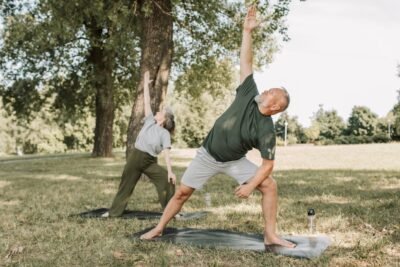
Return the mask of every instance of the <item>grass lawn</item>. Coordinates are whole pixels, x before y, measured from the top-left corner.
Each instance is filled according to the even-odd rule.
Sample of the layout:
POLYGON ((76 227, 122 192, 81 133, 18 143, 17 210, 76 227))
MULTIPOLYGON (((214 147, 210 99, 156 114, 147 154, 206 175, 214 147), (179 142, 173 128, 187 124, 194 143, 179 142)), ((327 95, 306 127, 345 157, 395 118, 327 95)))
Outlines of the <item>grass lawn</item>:
MULTIPOLYGON (((281 234, 307 234, 307 208, 313 207, 317 214, 317 231, 332 237, 332 245, 321 257, 313 260, 303 260, 262 253, 207 249, 161 243, 136 241, 129 238, 131 234, 158 223, 154 220, 94 219, 84 219, 68 216, 90 209, 109 206, 115 194, 125 160, 121 151, 113 159, 95 159, 86 154, 39 156, 24 158, 9 157, 0 159, 0 266, 400 266, 400 144, 320 147, 291 147, 279 148, 277 152, 277 169, 274 175, 279 185, 279 203, 278 226, 281 234)), ((184 207, 184 211, 210 210, 212 214, 199 220, 170 222, 172 227, 216 228, 252 233, 261 233, 263 226, 259 193, 254 193, 250 199, 243 201, 234 197, 233 192, 236 185, 233 179, 223 175, 213 178, 202 191, 197 191, 184 207), (212 205, 207 209, 203 198, 206 192, 211 194, 212 205)), ((144 180, 139 182, 127 208, 131 209, 160 211, 155 190, 150 182, 144 180)), ((175 172, 180 178, 194 151, 174 151, 175 172)), ((257 161, 257 154, 250 154, 252 160, 257 161)))

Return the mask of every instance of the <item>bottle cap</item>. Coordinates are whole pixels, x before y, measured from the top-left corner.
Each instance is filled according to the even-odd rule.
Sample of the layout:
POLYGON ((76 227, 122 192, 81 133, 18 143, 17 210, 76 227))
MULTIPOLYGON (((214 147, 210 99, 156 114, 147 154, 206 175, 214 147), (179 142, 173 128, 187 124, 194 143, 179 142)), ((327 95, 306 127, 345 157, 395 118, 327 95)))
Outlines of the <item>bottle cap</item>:
POLYGON ((307 212, 307 215, 310 216, 314 216, 315 214, 315 210, 313 208, 309 208, 307 212))

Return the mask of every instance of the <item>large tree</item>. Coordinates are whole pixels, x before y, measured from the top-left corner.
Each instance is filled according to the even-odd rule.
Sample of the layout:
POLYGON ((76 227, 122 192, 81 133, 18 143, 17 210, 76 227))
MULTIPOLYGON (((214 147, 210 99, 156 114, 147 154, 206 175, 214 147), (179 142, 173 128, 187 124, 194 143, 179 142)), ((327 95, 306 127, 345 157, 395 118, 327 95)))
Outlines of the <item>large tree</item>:
POLYGON ((110 156, 112 152, 113 138, 113 125, 115 108, 130 99, 127 89, 134 87, 137 67, 138 42, 134 12, 137 8, 137 1, 121 0, 96 0, 88 2, 81 0, 60 1, 54 0, 20 1, 6 0, 1 2, 1 14, 4 19, 3 43, 1 49, 1 70, 5 78, 3 94, 5 104, 13 107, 20 119, 25 119, 29 124, 32 119, 31 112, 39 110, 48 97, 56 95, 54 108, 64 111, 65 124, 72 121, 81 115, 85 107, 90 107, 96 118, 93 153, 94 156, 110 156))
MULTIPOLYGON (((183 1, 161 0, 153 1, 139 1, 139 22, 141 30, 140 35, 142 56, 141 54, 140 78, 146 70, 150 70, 151 79, 155 81, 152 92, 152 101, 153 110, 157 110, 162 106, 166 93, 171 66, 174 61, 177 72, 183 72, 188 66, 197 65, 203 66, 204 71, 209 67, 201 63, 209 58, 214 57, 221 59, 228 56, 238 59, 238 55, 232 51, 238 51, 241 38, 240 34, 242 21, 241 14, 244 14, 245 7, 242 1, 207 1, 189 0, 183 1)), ((257 55, 256 60, 257 65, 263 65, 271 59, 272 52, 276 50, 274 43, 274 33, 278 32, 282 34, 284 40, 287 39, 284 19, 288 12, 288 6, 291 0, 280 0, 276 5, 270 5, 268 1, 261 1, 260 7, 260 12, 267 22, 255 37, 254 47, 257 55)), ((138 86, 130 120, 127 139, 127 155, 133 147, 136 137, 141 127, 140 120, 143 114, 143 98, 142 94, 143 84, 141 80, 138 86)), ((260 1, 247 1, 251 2, 260 2, 260 1)), ((202 95, 199 91, 198 96, 202 95)))
MULTIPOLYGON (((152 1, 137 1, 138 5, 138 20, 140 31, 140 48, 141 52, 139 77, 143 77, 144 72, 150 71, 150 79, 154 81, 151 92, 151 103, 153 111, 158 110, 163 103, 168 86, 168 81, 172 64, 173 46, 173 25, 172 2, 169 0, 156 0, 152 1)), ((136 137, 141 127, 141 120, 144 114, 143 99, 143 80, 140 80, 135 93, 134 103, 132 107, 131 116, 129 121, 127 139, 127 156, 134 147, 136 137)))
MULTIPOLYGON (((152 88, 152 104, 154 111, 163 104, 173 61, 177 73, 212 56, 219 58, 229 56, 237 58, 237 54, 230 53, 239 49, 241 25, 245 7, 241 1, 155 0, 96 0, 88 2, 81 0, 60 1, 52 0, 20 1, 6 0, 1 2, 1 12, 4 19, 4 42, 1 46, 1 70, 5 78, 3 94, 5 102, 12 105, 19 115, 40 109, 46 97, 56 95, 55 107, 70 115, 79 114, 83 107, 90 107, 96 118, 93 156, 107 156, 111 155, 115 109, 131 100, 133 104, 131 117, 128 128, 127 153, 132 148, 139 129, 142 115, 142 77, 145 70, 149 70, 153 81, 152 88)), ((288 12, 289 0, 281 0, 271 6, 268 1, 261 1, 259 10, 267 22, 255 36, 254 47, 257 54, 256 62, 259 66, 271 59, 272 51, 277 48, 274 42, 277 31, 286 39, 284 19, 288 12)))

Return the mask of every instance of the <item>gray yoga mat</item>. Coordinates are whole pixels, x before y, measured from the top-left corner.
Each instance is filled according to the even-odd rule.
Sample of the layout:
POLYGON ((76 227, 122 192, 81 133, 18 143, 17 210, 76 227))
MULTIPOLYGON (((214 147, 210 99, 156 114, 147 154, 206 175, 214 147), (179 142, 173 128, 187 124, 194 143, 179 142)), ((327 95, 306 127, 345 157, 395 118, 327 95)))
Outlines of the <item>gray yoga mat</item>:
MULTIPOLYGON (((260 234, 251 234, 215 229, 198 229, 184 228, 180 229, 174 228, 166 228, 162 236, 149 240, 152 241, 159 241, 196 246, 206 248, 226 248, 236 250, 247 250, 272 253, 299 258, 304 258, 311 259, 319 256, 327 249, 331 242, 329 238, 325 235, 307 236, 303 235, 283 236, 283 238, 297 244, 296 247, 291 249, 280 246, 265 246, 263 236, 260 234)), ((140 232, 133 234, 133 238, 138 238, 144 233, 152 228, 149 228, 140 232)))
MULTIPOLYGON (((135 218, 140 220, 153 219, 158 219, 162 216, 162 212, 143 211, 139 211, 125 210, 121 217, 118 218, 129 219, 135 218)), ((71 216, 78 216, 84 218, 104 218, 100 216, 109 210, 106 208, 98 208, 100 209, 96 209, 88 211, 73 215, 71 216)), ((178 217, 175 219, 181 220, 185 220, 198 219, 203 217, 207 215, 209 213, 205 211, 198 211, 200 212, 180 213, 178 217)))

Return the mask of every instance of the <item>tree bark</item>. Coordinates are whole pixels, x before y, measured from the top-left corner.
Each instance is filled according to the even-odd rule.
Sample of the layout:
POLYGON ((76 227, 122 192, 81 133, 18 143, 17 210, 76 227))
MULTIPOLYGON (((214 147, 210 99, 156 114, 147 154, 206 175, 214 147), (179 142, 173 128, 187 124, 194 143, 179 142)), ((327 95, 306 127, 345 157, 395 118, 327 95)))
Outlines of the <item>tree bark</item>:
POLYGON ((173 18, 171 13, 172 9, 171 0, 154 0, 150 2, 151 12, 144 13, 142 9, 145 0, 139 0, 139 12, 138 16, 141 30, 141 47, 140 76, 140 81, 137 87, 135 100, 132 109, 128 128, 127 139, 126 156, 128 156, 134 147, 135 140, 142 126, 142 120, 144 116, 143 89, 143 76, 145 71, 150 70, 150 79, 154 81, 150 86, 151 102, 153 113, 157 112, 162 106, 164 102, 168 85, 168 80, 172 63, 173 43, 173 18))
MULTIPOLYGON (((115 107, 114 102, 114 90, 112 74, 114 66, 114 57, 112 52, 107 50, 100 46, 93 46, 90 50, 88 61, 92 64, 92 84, 96 91, 95 107, 96 115, 96 120, 94 141, 94 145, 92 153, 92 156, 97 157, 112 157, 113 139, 113 127, 115 107)), ((100 34, 101 29, 96 31, 100 34)))

